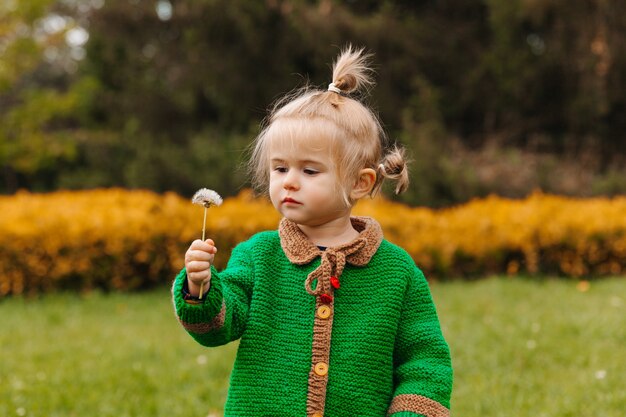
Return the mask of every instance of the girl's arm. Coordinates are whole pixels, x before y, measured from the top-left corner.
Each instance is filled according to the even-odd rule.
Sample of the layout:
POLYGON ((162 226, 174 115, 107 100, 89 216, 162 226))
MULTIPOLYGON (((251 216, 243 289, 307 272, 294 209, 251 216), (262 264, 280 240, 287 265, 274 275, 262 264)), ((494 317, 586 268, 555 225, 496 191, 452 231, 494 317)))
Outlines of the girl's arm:
POLYGON ((249 240, 237 246, 233 251, 226 270, 219 272, 211 265, 211 278, 209 291, 203 296, 203 301, 191 303, 184 299, 183 288, 187 280, 186 269, 182 270, 175 279, 172 291, 174 304, 177 317, 187 332, 199 343, 206 346, 218 346, 240 338, 245 328, 253 283, 254 272, 253 263, 250 256, 251 251, 249 240))
POLYGON ((452 368, 449 348, 443 336, 435 308, 426 279, 421 271, 416 267, 405 293, 402 315, 398 330, 394 352, 394 371, 395 391, 388 411, 391 417, 413 417, 417 416, 436 417, 449 417, 450 400, 452 385, 452 368))

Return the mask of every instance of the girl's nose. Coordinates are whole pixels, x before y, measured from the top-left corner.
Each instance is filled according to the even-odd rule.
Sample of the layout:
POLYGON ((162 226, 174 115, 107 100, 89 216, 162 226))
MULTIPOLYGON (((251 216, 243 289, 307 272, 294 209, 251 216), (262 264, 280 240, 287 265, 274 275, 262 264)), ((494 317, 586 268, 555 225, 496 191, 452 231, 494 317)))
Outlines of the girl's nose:
POLYGON ((297 171, 293 169, 290 169, 284 178, 283 187, 288 190, 295 190, 299 189, 299 183, 298 178, 297 171))

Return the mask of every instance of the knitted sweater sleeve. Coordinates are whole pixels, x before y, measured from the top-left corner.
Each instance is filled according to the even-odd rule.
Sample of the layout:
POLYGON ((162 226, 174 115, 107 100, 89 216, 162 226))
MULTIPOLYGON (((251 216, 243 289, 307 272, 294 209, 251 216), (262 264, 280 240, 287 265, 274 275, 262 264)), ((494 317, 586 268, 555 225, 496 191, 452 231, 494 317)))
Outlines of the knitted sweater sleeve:
POLYGON ((205 346, 219 346, 240 338, 245 328, 253 283, 254 269, 251 254, 251 242, 247 241, 240 244, 234 249, 229 260, 227 268, 219 273, 212 265, 210 287, 203 302, 196 304, 187 303, 183 298, 183 284, 188 279, 185 268, 177 275, 172 290, 173 300, 177 317, 185 329, 196 341, 205 346))
POLYGON ((427 282, 423 274, 418 268, 414 267, 405 292, 402 314, 397 334, 394 352, 394 381, 395 389, 388 414, 393 417, 413 417, 417 416, 434 417, 448 417, 449 413, 452 384, 452 372, 450 352, 442 333, 437 315, 427 282))

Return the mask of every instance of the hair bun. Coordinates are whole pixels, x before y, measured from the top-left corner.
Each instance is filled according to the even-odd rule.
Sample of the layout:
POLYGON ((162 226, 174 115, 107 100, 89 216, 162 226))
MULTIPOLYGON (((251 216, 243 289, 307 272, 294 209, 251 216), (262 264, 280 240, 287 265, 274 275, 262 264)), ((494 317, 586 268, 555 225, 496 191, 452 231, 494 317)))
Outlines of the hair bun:
POLYGON ((384 178, 389 178, 397 182, 395 193, 398 194, 403 192, 408 188, 409 180, 406 158, 405 157, 405 150, 396 145, 384 156, 384 160, 379 166, 381 173, 384 178))
POLYGON ((372 76, 372 71, 369 65, 371 54, 364 54, 364 48, 357 49, 349 45, 341 51, 333 66, 333 85, 344 93, 348 93, 365 89, 369 89, 374 83, 372 76))

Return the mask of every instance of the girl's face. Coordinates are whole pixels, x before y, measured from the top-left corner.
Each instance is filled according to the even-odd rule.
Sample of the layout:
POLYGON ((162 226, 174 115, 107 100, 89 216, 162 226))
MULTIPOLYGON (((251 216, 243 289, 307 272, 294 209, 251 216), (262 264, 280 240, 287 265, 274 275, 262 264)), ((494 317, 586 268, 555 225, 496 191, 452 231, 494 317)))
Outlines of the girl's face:
POLYGON ((330 150, 331 140, 322 136, 314 137, 303 132, 301 136, 296 138, 273 137, 269 145, 270 178, 269 185, 270 198, 275 208, 286 218, 300 225, 312 227, 320 226, 341 217, 349 216, 352 207, 347 206, 343 197, 339 180, 336 174, 335 166, 330 150))

